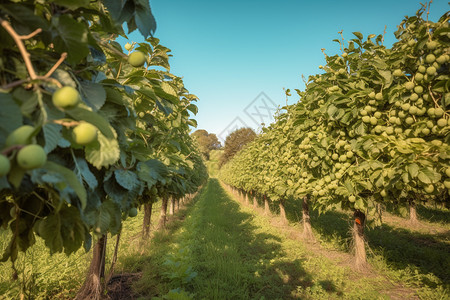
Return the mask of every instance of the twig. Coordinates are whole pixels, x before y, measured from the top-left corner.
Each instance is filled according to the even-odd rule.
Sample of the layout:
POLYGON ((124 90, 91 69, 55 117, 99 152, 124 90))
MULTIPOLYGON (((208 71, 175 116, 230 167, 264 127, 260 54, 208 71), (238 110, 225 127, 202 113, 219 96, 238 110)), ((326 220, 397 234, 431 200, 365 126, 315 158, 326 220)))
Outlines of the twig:
POLYGON ((62 120, 53 120, 52 122, 56 124, 57 124, 67 127, 74 127, 80 124, 80 122, 78 121, 70 121, 70 122, 62 120))
POLYGON ((6 156, 10 153, 15 150, 18 150, 24 147, 24 145, 15 145, 8 147, 5 149, 1 151, 1 154, 5 156, 6 156))
POLYGON ((110 45, 100 40, 99 38, 95 37, 94 38, 95 40, 104 47, 111 52, 116 54, 126 59, 128 58, 128 56, 122 52, 116 49, 110 45))
POLYGON ((117 235, 116 242, 116 243, 112 260, 111 265, 108 276, 106 277, 105 284, 105 290, 109 282, 112 277, 114 272, 114 268, 117 260, 119 244, 122 229, 121 228, 117 235))
POLYGON ((64 51, 61 55, 60 59, 56 62, 54 66, 44 75, 45 78, 49 78, 56 70, 59 66, 67 57, 67 53, 65 52, 64 51))
POLYGON ((26 36, 19 36, 11 26, 8 21, 4 20, 0 18, 1 22, 1 24, 14 40, 15 41, 24 60, 27 69, 31 79, 34 80, 37 76, 33 67, 30 59, 30 55, 27 51, 23 43, 23 40, 30 36, 32 37, 42 31, 43 30, 39 28, 32 33, 26 36))

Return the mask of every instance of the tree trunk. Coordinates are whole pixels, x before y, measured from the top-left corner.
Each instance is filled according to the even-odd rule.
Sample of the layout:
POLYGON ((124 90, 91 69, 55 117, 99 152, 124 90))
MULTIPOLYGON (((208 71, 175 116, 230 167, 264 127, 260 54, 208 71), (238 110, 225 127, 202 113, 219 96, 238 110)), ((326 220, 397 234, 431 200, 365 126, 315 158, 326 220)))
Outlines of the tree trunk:
POLYGON ((352 231, 353 239, 353 245, 355 257, 355 266, 357 269, 361 269, 365 267, 367 263, 364 234, 365 220, 366 218, 364 213, 358 210, 354 211, 354 223, 352 231))
POLYGON ((170 198, 170 202, 169 213, 170 215, 174 215, 175 209, 175 198, 173 196, 170 198))
POLYGON ((77 294, 75 299, 78 300, 90 299, 95 300, 101 299, 102 293, 103 292, 102 285, 102 278, 104 281, 105 275, 105 256, 107 240, 107 235, 102 235, 95 245, 93 251, 93 255, 87 276, 85 281, 82 287, 77 294))
POLYGON ((152 208, 153 204, 153 202, 149 202, 151 203, 145 203, 144 206, 144 217, 143 222, 142 235, 143 239, 148 239, 150 234, 152 208))
POLYGON ((258 207, 257 197, 255 193, 252 198, 253 198, 253 208, 255 209, 259 208, 258 207))
POLYGON ((280 217, 283 224, 286 225, 288 224, 288 221, 286 215, 284 204, 284 200, 280 201, 279 205, 280 213, 280 217))
POLYGON ((168 197, 166 196, 165 195, 162 199, 162 203, 160 211, 160 218, 158 224, 158 230, 163 229, 165 229, 166 225, 166 216, 168 201, 168 197))
POLYGON ((410 224, 415 225, 417 225, 419 223, 417 215, 416 206, 416 205, 413 200, 409 200, 409 210, 410 218, 409 220, 410 224))
POLYGON ((306 239, 310 240, 314 240, 314 236, 312 230, 310 219, 309 209, 308 200, 308 196, 304 196, 303 198, 302 207, 302 213, 303 233, 303 237, 306 239))
POLYGON ((180 200, 178 197, 175 201, 175 205, 176 203, 175 207, 176 211, 179 211, 180 207, 180 200))
POLYGON ((247 192, 245 195, 245 204, 248 205, 249 205, 249 197, 247 192))
POLYGON ((269 203, 269 202, 266 195, 263 196, 264 200, 264 215, 270 216, 271 214, 269 203))

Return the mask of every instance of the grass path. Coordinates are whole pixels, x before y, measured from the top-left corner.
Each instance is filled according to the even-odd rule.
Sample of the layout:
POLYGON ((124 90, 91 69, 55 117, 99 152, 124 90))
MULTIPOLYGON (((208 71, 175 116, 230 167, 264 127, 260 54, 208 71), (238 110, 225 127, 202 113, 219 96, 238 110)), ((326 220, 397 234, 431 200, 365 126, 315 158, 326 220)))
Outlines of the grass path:
POLYGON ((154 238, 155 242, 141 261, 144 265, 142 279, 134 285, 136 290, 144 299, 166 293, 165 300, 189 295, 194 299, 348 299, 415 299, 411 290, 389 282, 385 277, 373 273, 362 275, 354 271, 348 266, 344 266, 337 260, 315 252, 298 240, 288 237, 289 233, 271 225, 271 219, 258 215, 249 207, 244 207, 227 194, 216 179, 211 179, 193 205, 184 212, 188 215, 182 223, 174 223, 167 234, 159 233, 154 238))

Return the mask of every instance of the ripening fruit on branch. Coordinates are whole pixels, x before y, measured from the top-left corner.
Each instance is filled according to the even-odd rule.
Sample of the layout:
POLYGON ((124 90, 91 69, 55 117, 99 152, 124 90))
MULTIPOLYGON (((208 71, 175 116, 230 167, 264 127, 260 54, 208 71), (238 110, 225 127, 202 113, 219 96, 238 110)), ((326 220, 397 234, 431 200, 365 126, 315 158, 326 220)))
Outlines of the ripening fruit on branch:
POLYGON ((428 54, 425 58, 425 62, 430 64, 434 62, 436 59, 435 55, 433 54, 428 54))
POLYGON ((15 145, 23 145, 28 144, 30 143, 29 138, 35 128, 29 125, 24 125, 16 129, 7 137, 5 145, 8 147, 15 145))
POLYGON ((97 128, 93 125, 89 123, 85 122, 82 122, 74 128, 72 133, 74 141, 78 144, 81 145, 85 145, 89 144, 94 141, 97 137, 97 128))
POLYGON ((16 159, 19 166, 25 170, 29 170, 41 167, 46 163, 47 156, 44 150, 40 145, 32 144, 33 145, 28 145, 21 149, 18 153, 16 159))
POLYGON ((429 41, 431 42, 427 42, 426 45, 428 49, 433 50, 438 46, 438 43, 435 41, 429 41))
POLYGON ((55 106, 62 109, 70 108, 76 106, 80 100, 80 96, 77 90, 74 88, 70 86, 66 86, 64 87, 59 89, 53 93, 52 97, 52 101, 55 106))
POLYGON ((138 211, 136 207, 132 207, 129 211, 128 213, 129 217, 136 217, 138 213, 138 211))
POLYGON ((414 89, 415 85, 413 82, 406 82, 405 85, 404 85, 407 90, 410 90, 414 89))
POLYGON ((393 75, 397 77, 399 77, 403 75, 403 73, 401 69, 396 69, 395 71, 394 69, 393 75))
POLYGON ((144 65, 146 61, 146 57, 145 54, 139 51, 135 51, 128 56, 128 62, 134 67, 140 67, 144 65))
POLYGON ((127 51, 131 50, 132 49, 132 45, 130 43, 126 43, 124 47, 127 51))
POLYGON ((11 167, 9 159, 5 156, 0 154, 0 177, 4 176, 9 173, 11 167))
POLYGON ((450 177, 450 167, 447 167, 447 169, 445 171, 446 176, 449 177, 450 177))

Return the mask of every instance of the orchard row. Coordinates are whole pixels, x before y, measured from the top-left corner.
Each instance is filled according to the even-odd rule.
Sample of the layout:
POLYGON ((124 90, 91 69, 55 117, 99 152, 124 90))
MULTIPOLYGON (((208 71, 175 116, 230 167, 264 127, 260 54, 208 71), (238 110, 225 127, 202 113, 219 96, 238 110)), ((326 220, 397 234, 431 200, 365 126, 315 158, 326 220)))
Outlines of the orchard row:
MULTIPOLYGON (((0 226, 10 231, 10 242, 1 259, 15 261, 19 251, 26 251, 35 241, 35 234, 43 238, 51 253, 64 251, 68 255, 83 246, 88 252, 94 236, 98 238, 96 249, 104 249, 107 234, 120 234, 123 219, 137 214, 137 209, 145 205, 145 215, 151 214, 151 204, 160 199, 167 204, 168 199, 178 200, 196 192, 207 178, 206 170, 195 144, 189 135, 190 127, 197 124, 190 116, 197 113, 197 107, 193 103, 198 99, 186 89, 181 78, 170 73, 169 59, 171 51, 160 44, 158 39, 150 37, 141 43, 127 44, 125 52, 115 40, 119 35, 126 37, 122 27, 125 21, 130 32, 137 29, 146 37, 157 28, 147 1, 129 2, 103 1, 57 1, 22 3, 10 1, 0 4, 1 34, 0 57, 1 110, 0 139, 0 226)), ((99 297, 100 284, 101 268, 92 268, 79 298, 99 297)), ((94 251, 93 265, 104 262, 104 251, 94 251)), ((143 233, 147 237, 150 223, 147 219, 143 233)))
MULTIPOLYGON (((390 203, 406 213, 406 207, 410 207, 413 215, 416 203, 435 202, 450 204, 450 134, 450 84, 449 68, 450 40, 449 13, 444 14, 437 23, 425 20, 426 6, 422 6, 416 15, 403 20, 395 33, 397 40, 390 49, 383 45, 383 35, 369 35, 365 40, 359 32, 352 33, 356 36, 345 45, 343 40, 334 40, 341 45, 341 55, 325 56, 327 64, 320 67, 324 73, 308 77, 305 91, 296 90, 301 99, 298 103, 284 108, 284 112, 279 114, 275 123, 264 129, 262 134, 223 168, 220 175, 222 180, 244 194, 257 194, 269 201, 278 202, 283 213, 285 201, 302 200, 304 209, 304 222, 308 222, 308 204, 322 211, 339 208, 354 211, 354 235, 356 243, 362 239, 367 215, 379 222, 383 205, 390 203)), ((356 264, 365 264, 365 254, 363 247, 355 254, 361 258, 356 264)), ((305 231, 311 227, 305 224, 305 231)))

